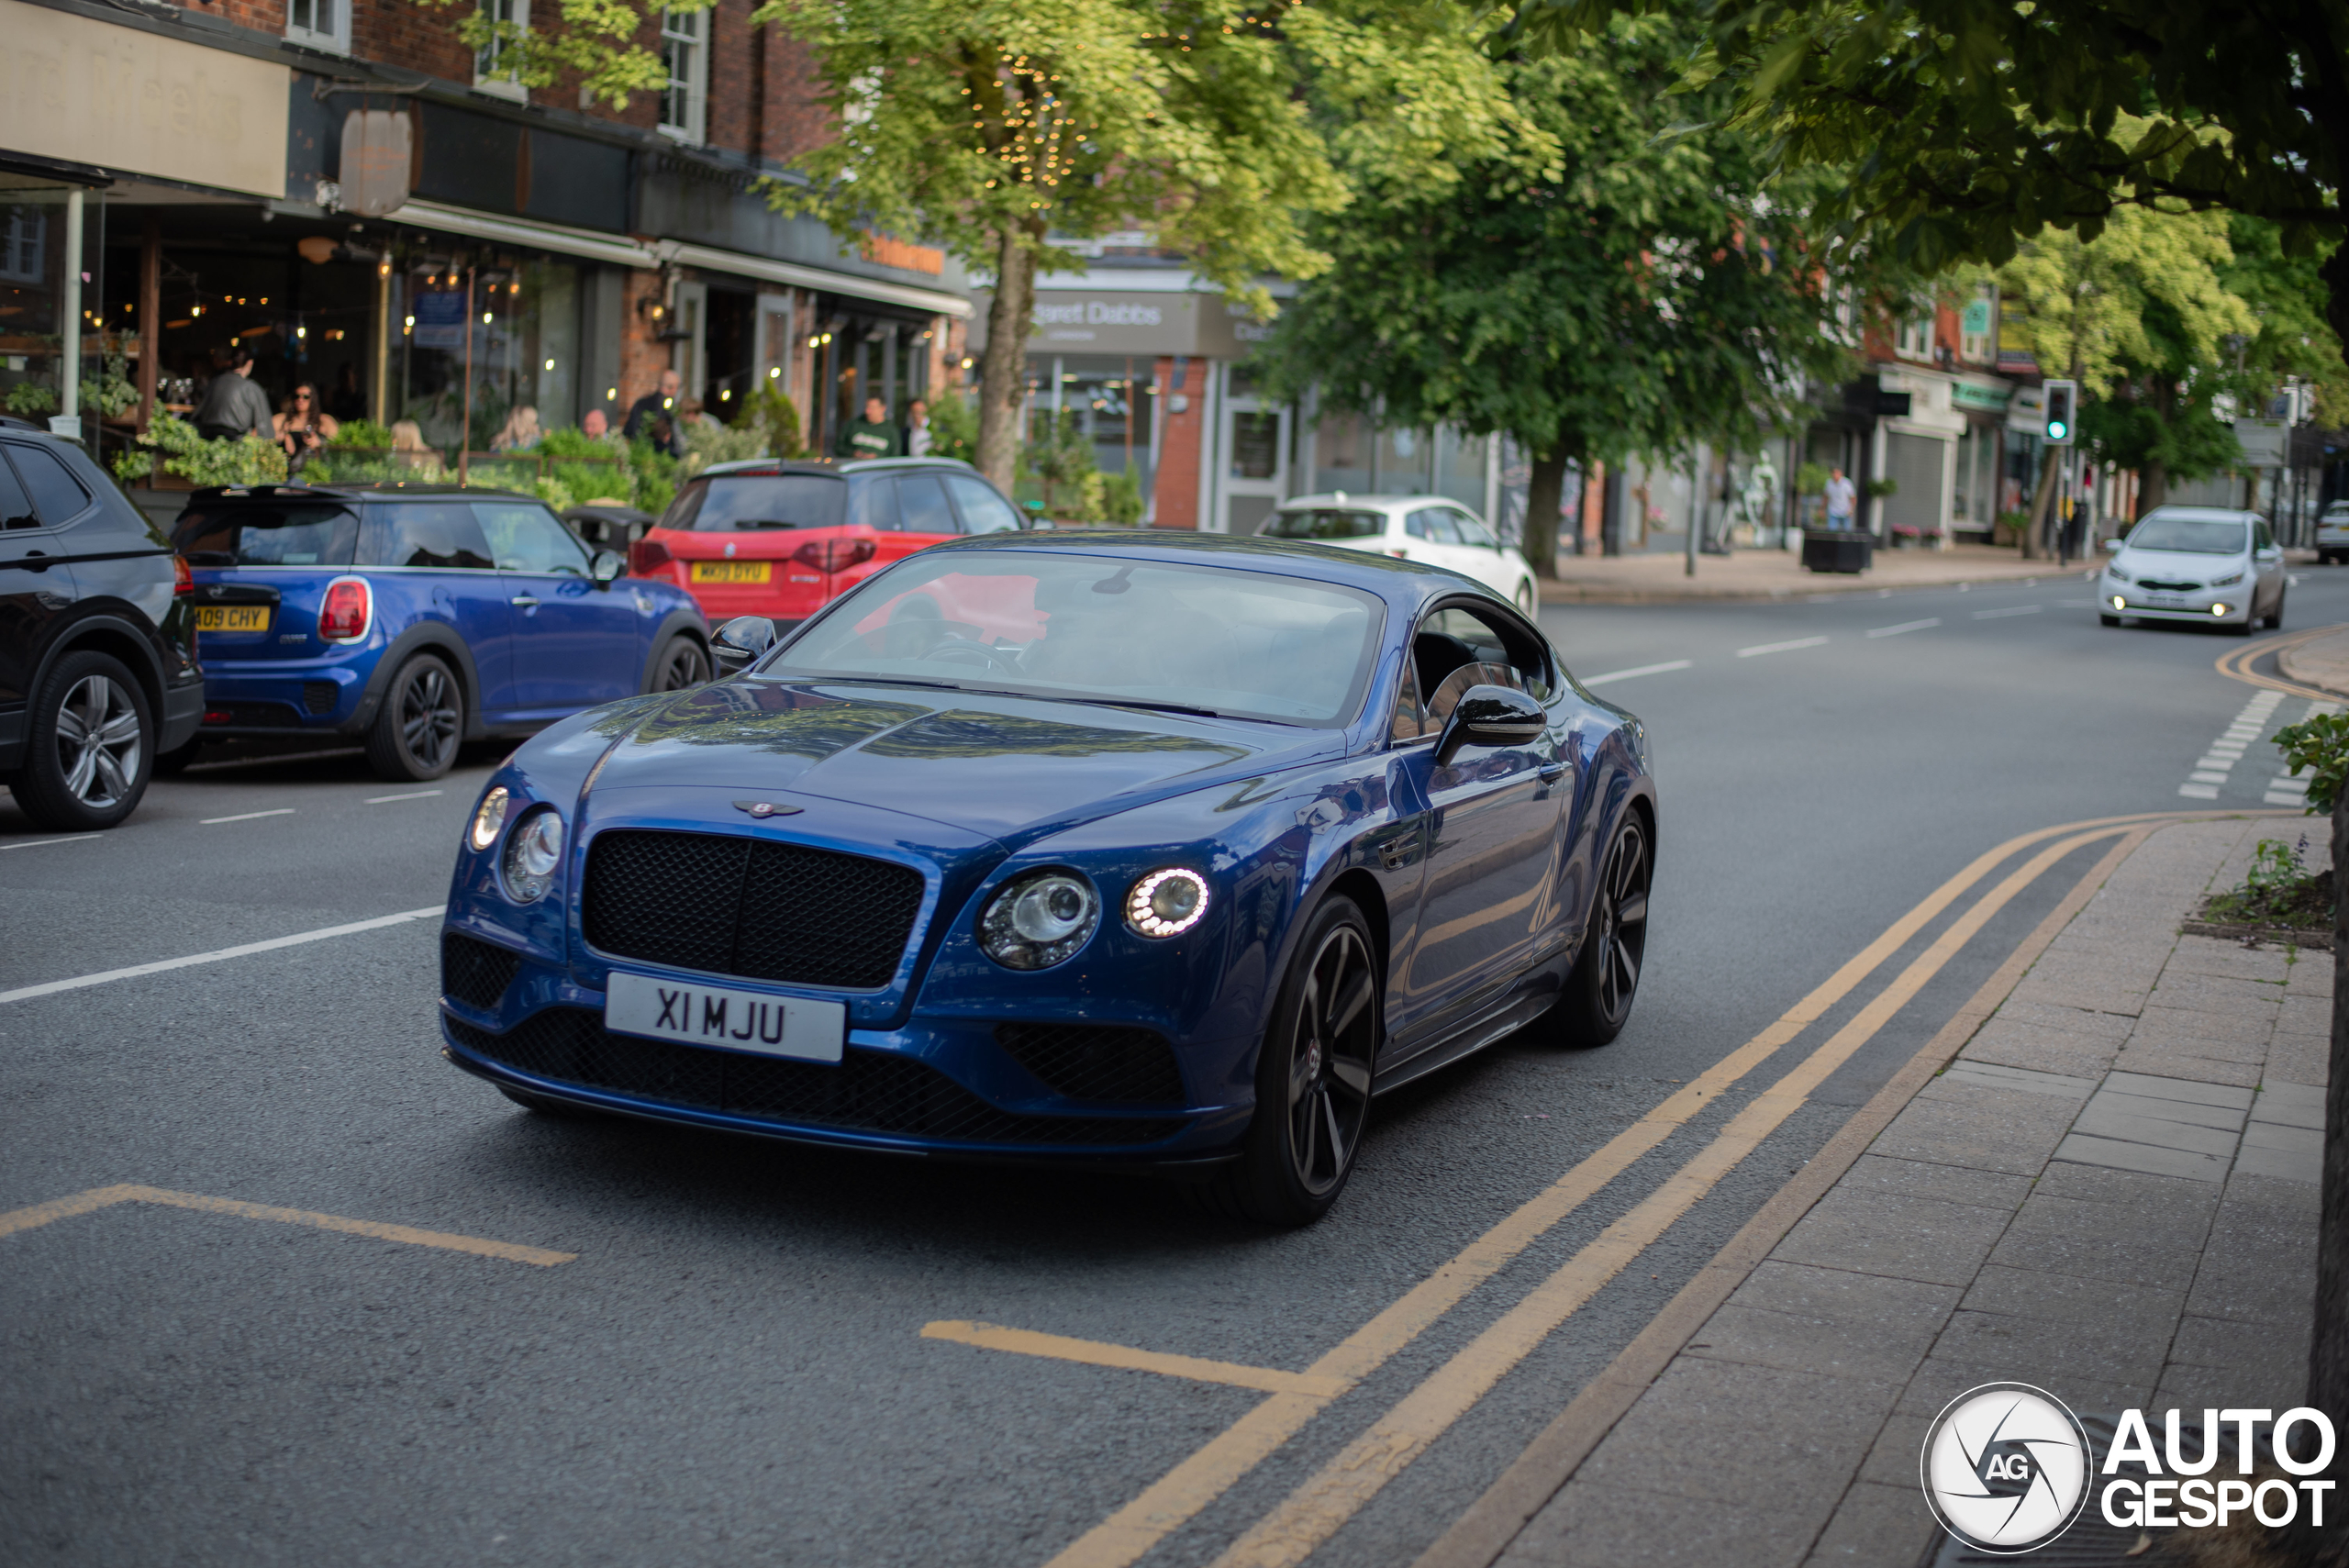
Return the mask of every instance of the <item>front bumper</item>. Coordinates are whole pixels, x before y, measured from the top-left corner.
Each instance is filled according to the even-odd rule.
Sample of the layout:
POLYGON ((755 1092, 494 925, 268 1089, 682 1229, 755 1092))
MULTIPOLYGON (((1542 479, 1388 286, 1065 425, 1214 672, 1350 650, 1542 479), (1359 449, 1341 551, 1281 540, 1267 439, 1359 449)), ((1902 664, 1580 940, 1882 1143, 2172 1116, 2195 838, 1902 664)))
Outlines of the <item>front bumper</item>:
POLYGON ((2102 614, 2143 619, 2219 625, 2244 625, 2251 619, 2254 582, 2248 576, 2241 583, 2223 588, 2206 588, 2185 592, 2154 594, 2135 584, 2121 583, 2106 574, 2099 581, 2099 609, 2102 614))

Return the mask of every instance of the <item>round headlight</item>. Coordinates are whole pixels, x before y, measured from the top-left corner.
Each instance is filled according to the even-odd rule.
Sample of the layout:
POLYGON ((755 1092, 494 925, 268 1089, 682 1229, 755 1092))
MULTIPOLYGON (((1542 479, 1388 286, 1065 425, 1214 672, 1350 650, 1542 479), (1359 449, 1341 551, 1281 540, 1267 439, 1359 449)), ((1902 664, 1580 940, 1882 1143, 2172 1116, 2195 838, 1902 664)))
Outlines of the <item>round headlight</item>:
POLYGON ((508 811, 510 797, 505 786, 495 786, 489 790, 480 803, 469 831, 469 842, 475 851, 486 851, 494 844, 508 811))
POLYGON ((1073 871, 1049 870, 1028 873, 1005 887, 987 905, 978 924, 980 948, 995 962, 1017 970, 1039 970, 1061 962, 1081 948, 1098 925, 1100 902, 1089 882, 1073 871))
POLYGON ((510 834, 504 858, 504 872, 507 891, 518 902, 530 903, 545 895, 561 866, 564 832, 559 815, 551 807, 528 816, 510 834))
POLYGON ((1146 874, 1133 884, 1125 900, 1124 914, 1128 925, 1139 934, 1151 938, 1170 938, 1191 929, 1206 916, 1210 895, 1204 875, 1186 868, 1167 868, 1146 874))

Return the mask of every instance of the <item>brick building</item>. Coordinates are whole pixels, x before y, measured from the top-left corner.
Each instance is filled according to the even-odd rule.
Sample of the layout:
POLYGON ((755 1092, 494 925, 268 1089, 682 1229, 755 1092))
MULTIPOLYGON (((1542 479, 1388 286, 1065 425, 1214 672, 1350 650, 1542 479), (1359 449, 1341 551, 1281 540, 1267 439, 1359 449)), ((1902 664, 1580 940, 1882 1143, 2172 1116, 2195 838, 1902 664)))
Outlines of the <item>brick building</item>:
MULTIPOLYGON (((668 67, 667 89, 636 95, 625 109, 584 102, 575 79, 529 91, 457 37, 458 10, 398 0, 0 0, 0 398, 21 384, 20 412, 66 388, 65 321, 81 324, 76 381, 126 373, 139 401, 92 434, 101 448, 122 441, 151 406, 185 408, 238 342, 257 350, 257 378, 275 401, 309 380, 336 412, 416 423, 436 450, 482 450, 517 406, 535 406, 542 428, 576 424, 596 410, 615 423, 672 368, 689 399, 726 420, 762 383, 783 388, 820 445, 874 393, 896 410, 958 371, 969 303, 959 274, 937 250, 774 214, 759 183, 828 133, 804 50, 749 20, 752 0, 646 21, 643 41, 668 67)), ((503 19, 529 24, 529 0, 482 0, 503 19)))

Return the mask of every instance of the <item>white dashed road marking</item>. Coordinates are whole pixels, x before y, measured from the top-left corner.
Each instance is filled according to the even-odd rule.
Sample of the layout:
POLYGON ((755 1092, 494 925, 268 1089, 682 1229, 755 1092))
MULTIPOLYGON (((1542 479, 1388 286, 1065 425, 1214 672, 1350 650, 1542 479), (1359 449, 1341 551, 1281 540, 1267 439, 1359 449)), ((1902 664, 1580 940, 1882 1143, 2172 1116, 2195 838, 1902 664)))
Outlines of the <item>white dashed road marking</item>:
POLYGON ((365 797, 363 804, 380 804, 440 796, 445 792, 440 789, 430 789, 373 797, 365 797))
POLYGON ((105 835, 93 833, 74 836, 35 840, 0 846, 0 850, 11 851, 53 844, 75 842, 99 838, 105 835))
POLYGON ((1919 630, 1940 627, 1943 623, 1939 617, 1922 619, 1866 630, 1865 636, 1872 639, 1900 635, 1919 630))
POLYGON ((1692 667, 1693 661, 1684 659, 1613 672, 1586 678, 1581 683, 1587 687, 1612 682, 1677 671, 1692 667))
POLYGON ((2252 697, 2219 738, 2211 742, 2185 784, 2178 785, 2178 793, 2185 797, 2216 800, 2236 762, 2242 760, 2249 747, 2260 741, 2284 696, 2277 691, 2261 691, 2252 697))
POLYGON ((427 918, 437 918, 445 914, 445 906, 436 906, 169 960, 130 966, 0 992, 0 1003, 6 1003, 253 954, 427 918))
POLYGON ((1976 619, 1998 618, 2040 613, 2042 606, 2037 605, 2029 605, 1972 612, 1972 618, 1976 619))
POLYGON ((1819 646, 1826 643, 1831 639, 1824 635, 1750 647, 1737 651, 1736 657, 1746 658, 1819 646))
POLYGON ((295 814, 296 808, 285 807, 234 815, 213 818, 200 819, 200 825, 214 825, 243 821, 284 815, 295 814))

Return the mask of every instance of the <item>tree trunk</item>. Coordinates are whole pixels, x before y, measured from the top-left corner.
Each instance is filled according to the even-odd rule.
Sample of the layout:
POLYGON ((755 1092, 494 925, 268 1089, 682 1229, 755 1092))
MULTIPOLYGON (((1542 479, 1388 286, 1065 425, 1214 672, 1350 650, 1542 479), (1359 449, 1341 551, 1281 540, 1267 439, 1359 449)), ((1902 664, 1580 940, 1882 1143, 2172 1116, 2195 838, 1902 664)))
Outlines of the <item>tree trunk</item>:
POLYGON ((1534 459, 1530 475, 1527 515, 1521 548, 1527 559, 1539 575, 1555 577, 1564 476, 1570 462, 1564 450, 1534 459))
POLYGON ((979 429, 975 467, 1008 495, 1014 490, 1025 395, 1025 350, 1031 332, 1036 258, 1019 227, 1008 224, 1000 233, 996 284, 989 309, 987 343, 981 358, 979 429))
POLYGON ((2043 447, 2043 466, 2021 540, 2021 555, 2023 560, 2038 560, 2045 558, 2040 541, 2056 491, 2062 448, 2043 447))
POLYGON ((2167 487, 2166 470, 2159 462, 2149 462, 2139 473, 2140 482, 2133 521, 2165 503, 2167 487))

